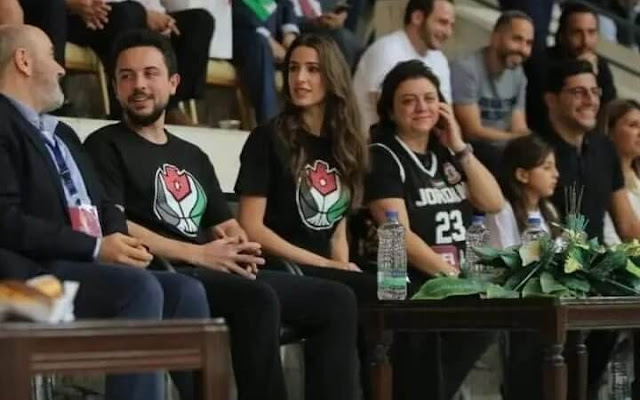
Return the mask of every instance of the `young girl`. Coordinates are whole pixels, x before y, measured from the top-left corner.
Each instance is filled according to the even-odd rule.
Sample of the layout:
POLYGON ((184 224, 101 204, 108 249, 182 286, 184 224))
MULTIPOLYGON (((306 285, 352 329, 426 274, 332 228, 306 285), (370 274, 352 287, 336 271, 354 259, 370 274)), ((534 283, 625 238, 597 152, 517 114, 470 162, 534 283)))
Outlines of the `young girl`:
POLYGON ((495 214, 488 214, 485 223, 490 232, 491 244, 496 247, 503 248, 519 244, 521 234, 526 228, 528 216, 534 214, 541 218, 541 228, 550 233, 550 224, 558 220, 558 214, 547 199, 553 194, 557 183, 559 174, 556 168, 555 157, 552 147, 541 139, 533 134, 513 140, 507 145, 503 156, 500 181, 503 193, 507 201, 501 211, 495 214))
MULTIPOLYGON (((630 203, 636 215, 640 217, 640 166, 638 162, 640 155, 640 104, 634 100, 619 99, 611 102, 605 110, 603 131, 609 135, 615 147, 620 158, 621 167, 630 203)), ((604 233, 604 241, 608 244, 620 243, 620 239, 616 232, 615 227, 608 213, 605 218, 604 233)))

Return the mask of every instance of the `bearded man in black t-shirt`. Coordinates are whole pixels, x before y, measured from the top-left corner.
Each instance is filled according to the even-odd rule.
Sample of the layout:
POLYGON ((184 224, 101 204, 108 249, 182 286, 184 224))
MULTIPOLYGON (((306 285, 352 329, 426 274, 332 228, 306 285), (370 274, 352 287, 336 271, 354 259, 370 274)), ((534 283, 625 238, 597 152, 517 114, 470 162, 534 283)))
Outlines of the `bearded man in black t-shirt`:
POLYGON ((224 316, 230 327, 232 357, 240 400, 281 400, 287 398, 279 355, 279 332, 281 319, 307 336, 305 350, 308 355, 306 366, 306 398, 319 400, 350 399, 353 393, 355 363, 356 313, 355 297, 349 288, 339 283, 269 271, 259 271, 257 266, 264 263, 259 244, 248 241, 245 233, 230 213, 209 158, 197 147, 165 131, 164 114, 169 96, 175 93, 180 78, 175 72, 175 57, 167 40, 154 33, 139 31, 124 35, 116 45, 114 56, 116 92, 125 114, 122 122, 102 128, 87 139, 85 146, 94 158, 108 193, 126 214, 130 233, 144 242, 154 254, 169 259, 178 272, 188 274, 201 280, 206 289, 213 316, 224 316))

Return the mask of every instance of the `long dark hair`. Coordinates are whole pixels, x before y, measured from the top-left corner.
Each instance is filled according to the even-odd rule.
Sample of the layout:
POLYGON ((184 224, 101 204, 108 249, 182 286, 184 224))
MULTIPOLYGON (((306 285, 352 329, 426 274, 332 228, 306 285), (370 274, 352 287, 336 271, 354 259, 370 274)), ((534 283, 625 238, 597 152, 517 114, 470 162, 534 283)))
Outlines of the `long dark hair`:
MULTIPOLYGON (((601 115, 600 126, 600 131, 610 136, 611 131, 615 128, 616 123, 628 113, 633 110, 640 110, 640 103, 632 99, 617 99, 610 102, 605 109, 604 113, 601 115)), ((640 177, 640 159, 636 158, 633 162, 632 166, 636 175, 640 177)))
POLYGON ((394 96, 396 91, 401 84, 407 80, 423 78, 431 82, 437 88, 438 97, 440 102, 445 102, 444 98, 440 90, 440 83, 438 78, 430 68, 421 61, 417 60, 411 60, 398 63, 385 77, 383 81, 381 94, 377 104, 377 111, 379 122, 373 129, 375 134, 393 134, 397 133, 397 127, 393 117, 394 96))
MULTIPOLYGON (((500 184, 504 195, 511 205, 516 219, 520 233, 525 229, 528 215, 523 184, 516 177, 516 171, 519 169, 529 170, 537 167, 543 164, 545 159, 553 152, 553 147, 535 135, 532 134, 512 140, 507 146, 504 151, 501 165, 500 184)), ((540 212, 551 228, 551 222, 557 222, 559 218, 557 212, 551 203, 545 199, 541 199, 539 206, 540 212)))
MULTIPOLYGON (((361 126, 361 119, 353 92, 350 69, 335 42, 322 36, 310 34, 298 37, 289 48, 285 57, 284 65, 288 66, 293 52, 300 46, 313 48, 318 54, 321 73, 326 87, 325 111, 322 131, 331 141, 332 153, 336 161, 338 170, 351 195, 351 208, 357 207, 361 203, 363 196, 364 177, 368 169, 367 138, 361 126)), ((307 160, 307 151, 301 143, 307 129, 302 117, 302 109, 294 104, 291 97, 288 79, 289 75, 288 68, 284 68, 283 77, 283 92, 285 100, 284 109, 275 120, 276 131, 284 144, 290 157, 290 168, 295 178, 299 177, 307 160)))

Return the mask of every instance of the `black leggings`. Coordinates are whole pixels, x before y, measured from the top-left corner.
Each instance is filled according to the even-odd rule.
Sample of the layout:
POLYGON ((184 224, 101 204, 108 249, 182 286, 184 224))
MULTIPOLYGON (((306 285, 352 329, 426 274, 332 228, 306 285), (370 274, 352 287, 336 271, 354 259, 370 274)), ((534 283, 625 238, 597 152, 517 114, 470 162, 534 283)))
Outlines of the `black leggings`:
POLYGON ((282 400, 287 398, 279 352, 280 322, 292 327, 305 338, 304 346, 305 362, 305 400, 352 400, 354 391, 355 352, 357 307, 355 298, 351 290, 339 283, 306 277, 297 277, 282 272, 261 270, 255 281, 232 274, 200 268, 179 267, 178 271, 196 278, 202 282, 206 290, 213 317, 224 317, 230 329, 232 360, 237 383, 239 400, 282 400))

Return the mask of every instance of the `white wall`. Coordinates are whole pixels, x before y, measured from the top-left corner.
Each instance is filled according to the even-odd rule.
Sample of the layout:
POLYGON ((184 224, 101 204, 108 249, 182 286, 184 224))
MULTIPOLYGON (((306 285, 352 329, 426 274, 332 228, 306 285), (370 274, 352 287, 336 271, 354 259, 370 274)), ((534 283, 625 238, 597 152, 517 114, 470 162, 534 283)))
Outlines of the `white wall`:
MULTIPOLYGON (((214 166, 223 191, 227 193, 232 193, 239 168, 239 156, 248 134, 246 131, 188 127, 180 126, 169 126, 167 130, 181 138, 197 145, 208 155, 214 166)), ((114 122, 112 121, 91 119, 69 118, 61 118, 61 120, 73 127, 83 141, 89 134, 103 126, 114 122)))

